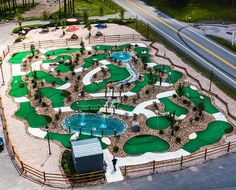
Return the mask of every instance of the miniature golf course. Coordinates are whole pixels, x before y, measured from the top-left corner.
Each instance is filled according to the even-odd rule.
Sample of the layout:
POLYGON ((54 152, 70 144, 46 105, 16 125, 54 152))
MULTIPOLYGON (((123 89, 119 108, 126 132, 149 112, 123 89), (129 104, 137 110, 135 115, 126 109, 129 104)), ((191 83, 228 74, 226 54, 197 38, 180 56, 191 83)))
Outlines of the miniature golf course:
POLYGON ((153 117, 149 118, 146 122, 146 125, 151 128, 157 130, 161 130, 165 129, 169 127, 171 123, 166 117, 162 116, 156 116, 158 117, 153 117))
POLYGON ((125 144, 123 148, 126 153, 130 155, 136 155, 143 154, 147 152, 163 152, 168 150, 169 149, 169 145, 167 142, 160 138, 156 136, 146 135, 139 135, 141 136, 136 136, 128 140, 125 144))
POLYGON ((22 97, 28 94, 29 91, 27 87, 29 85, 22 80, 22 76, 13 76, 13 77, 12 81, 10 85, 11 85, 11 88, 9 92, 9 95, 17 98, 20 97, 22 97))
POLYGON ((61 49, 51 50, 46 52, 44 55, 47 56, 54 56, 62 54, 66 54, 75 53, 81 50, 81 48, 63 48, 61 49))
POLYGON ((30 127, 35 128, 39 128, 45 126, 51 122, 51 118, 50 117, 45 115, 41 115, 37 114, 35 108, 31 106, 30 102, 23 102, 25 103, 20 103, 20 107, 18 111, 14 114, 18 117, 23 119, 27 121, 30 127))
POLYGON ((161 103, 163 103, 165 107, 164 111, 170 113, 176 113, 174 114, 178 117, 182 115, 186 115, 188 114, 188 110, 185 108, 176 104, 173 102, 168 98, 161 98, 159 99, 161 103))
POLYGON ((35 72, 30 72, 28 75, 29 77, 34 78, 39 81, 44 80, 48 83, 59 85, 63 85, 67 82, 60 80, 62 79, 56 78, 52 75, 42 71, 33 71, 35 72))
POLYGON ((90 112, 95 112, 99 111, 100 107, 103 107, 105 104, 107 100, 103 99, 95 99, 91 100, 80 100, 73 103, 72 102, 71 109, 79 111, 90 112))
POLYGON ((195 104, 195 105, 197 108, 200 102, 204 102, 205 107, 204 110, 205 111, 210 114, 218 113, 219 111, 216 107, 212 105, 211 100, 210 98, 204 95, 201 94, 196 90, 191 89, 193 88, 187 87, 185 88, 184 89, 184 95, 195 104), (204 98, 201 98, 202 97, 204 98))
POLYGON ((183 146, 183 149, 187 151, 192 153, 198 150, 202 147, 208 145, 216 143, 221 139, 224 134, 232 132, 233 128, 230 124, 224 121, 214 121, 210 123, 209 122, 208 128, 203 131, 195 133, 197 134, 197 138, 189 141, 188 143, 183 146))
POLYGON ((84 87, 84 91, 88 92, 89 93, 96 93, 103 89, 105 89, 107 84, 110 82, 115 82, 124 80, 130 76, 130 74, 127 69, 123 67, 119 67, 115 65, 111 64, 110 64, 106 66, 109 68, 108 72, 110 73, 110 77, 105 79, 101 82, 97 83, 94 82, 89 85, 85 86, 84 87))

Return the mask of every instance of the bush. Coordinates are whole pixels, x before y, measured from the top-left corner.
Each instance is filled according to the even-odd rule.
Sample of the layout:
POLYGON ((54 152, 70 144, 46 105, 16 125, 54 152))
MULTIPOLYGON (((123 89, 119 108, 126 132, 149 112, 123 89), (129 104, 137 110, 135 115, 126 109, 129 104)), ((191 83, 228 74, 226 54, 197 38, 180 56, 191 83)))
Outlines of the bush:
POLYGON ((72 174, 75 173, 75 169, 74 167, 72 155, 70 150, 65 150, 63 153, 61 163, 61 165, 64 171, 65 175, 67 175, 67 176, 72 174))
POLYGON ((185 99, 183 100, 183 104, 187 104, 188 101, 185 99))
POLYGON ((20 88, 24 88, 24 83, 22 81, 19 85, 20 88))
POLYGON ((197 107, 193 107, 192 111, 193 109, 193 111, 197 111, 197 107))
POLYGON ((149 94, 150 92, 151 91, 147 90, 146 89, 145 94, 149 94))
POLYGON ((199 117, 195 117, 195 121, 199 121, 200 118, 199 117))
POLYGON ((161 130, 159 132, 160 135, 164 134, 164 132, 165 131, 161 130))
POLYGON ((74 70, 71 74, 72 74, 73 77, 75 74, 74 70))
POLYGON ((177 95, 175 94, 173 94, 173 98, 177 98, 177 95))
POLYGON ((175 131, 179 131, 180 127, 179 126, 175 126, 174 129, 175 131))
POLYGON ((69 79, 66 75, 65 80, 66 81, 70 80, 69 79))
POLYGON ((113 148, 113 152, 118 152, 119 150, 119 148, 116 144, 113 148))
POLYGON ((181 138, 180 137, 176 137, 176 143, 181 143, 181 138))
POLYGON ((229 127, 231 128, 227 128, 224 130, 225 134, 231 133, 233 131, 233 127, 229 127))
POLYGON ((42 102, 42 107, 46 107, 47 106, 46 102, 42 102))

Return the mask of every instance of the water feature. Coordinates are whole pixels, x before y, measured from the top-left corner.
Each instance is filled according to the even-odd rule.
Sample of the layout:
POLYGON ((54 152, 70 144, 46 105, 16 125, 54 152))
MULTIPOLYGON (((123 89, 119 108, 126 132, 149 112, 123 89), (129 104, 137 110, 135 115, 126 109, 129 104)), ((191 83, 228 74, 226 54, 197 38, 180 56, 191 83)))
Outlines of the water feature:
POLYGON ((64 129, 69 129, 69 126, 72 133, 73 132, 80 132, 80 130, 82 134, 91 135, 91 133, 95 136, 114 136, 114 134, 119 135, 123 133, 126 128, 126 123, 123 121, 117 118, 113 118, 107 117, 104 115, 92 114, 80 113, 76 113, 74 114, 69 116, 64 119, 62 125, 64 129))
POLYGON ((113 58, 119 61, 126 62, 131 61, 132 57, 132 55, 130 53, 126 52, 115 52, 113 53, 112 54, 112 58, 113 58))

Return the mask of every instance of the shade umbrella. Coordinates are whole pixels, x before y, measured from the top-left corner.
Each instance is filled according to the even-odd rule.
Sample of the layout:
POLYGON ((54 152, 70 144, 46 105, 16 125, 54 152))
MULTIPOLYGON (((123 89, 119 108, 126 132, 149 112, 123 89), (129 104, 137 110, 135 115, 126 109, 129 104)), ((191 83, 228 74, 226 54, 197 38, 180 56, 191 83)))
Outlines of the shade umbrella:
POLYGON ((78 20, 75 18, 69 18, 68 17, 67 22, 76 22, 78 20))
POLYGON ((70 32, 74 32, 80 29, 78 28, 80 27, 75 26, 71 26, 66 30, 70 32))
POLYGON ((96 24, 95 27, 99 29, 102 29, 107 27, 107 25, 105 24, 96 24))

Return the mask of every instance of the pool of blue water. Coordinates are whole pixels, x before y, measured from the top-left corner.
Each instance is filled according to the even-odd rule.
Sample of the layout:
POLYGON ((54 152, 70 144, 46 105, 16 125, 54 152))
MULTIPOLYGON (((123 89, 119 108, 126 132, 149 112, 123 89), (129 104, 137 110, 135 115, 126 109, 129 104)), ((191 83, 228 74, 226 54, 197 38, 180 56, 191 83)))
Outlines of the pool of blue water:
POLYGON ((113 53, 112 54, 112 58, 113 58, 119 61, 126 62, 131 60, 132 59, 132 55, 130 53, 126 52, 115 52, 113 53))
POLYGON ((121 135, 124 131, 126 127, 126 123, 123 121, 117 118, 111 118, 100 115, 92 114, 80 113, 76 113, 65 118, 62 124, 63 128, 72 132, 78 132, 86 135, 90 135, 97 136, 101 137, 102 136, 108 136, 121 135))

